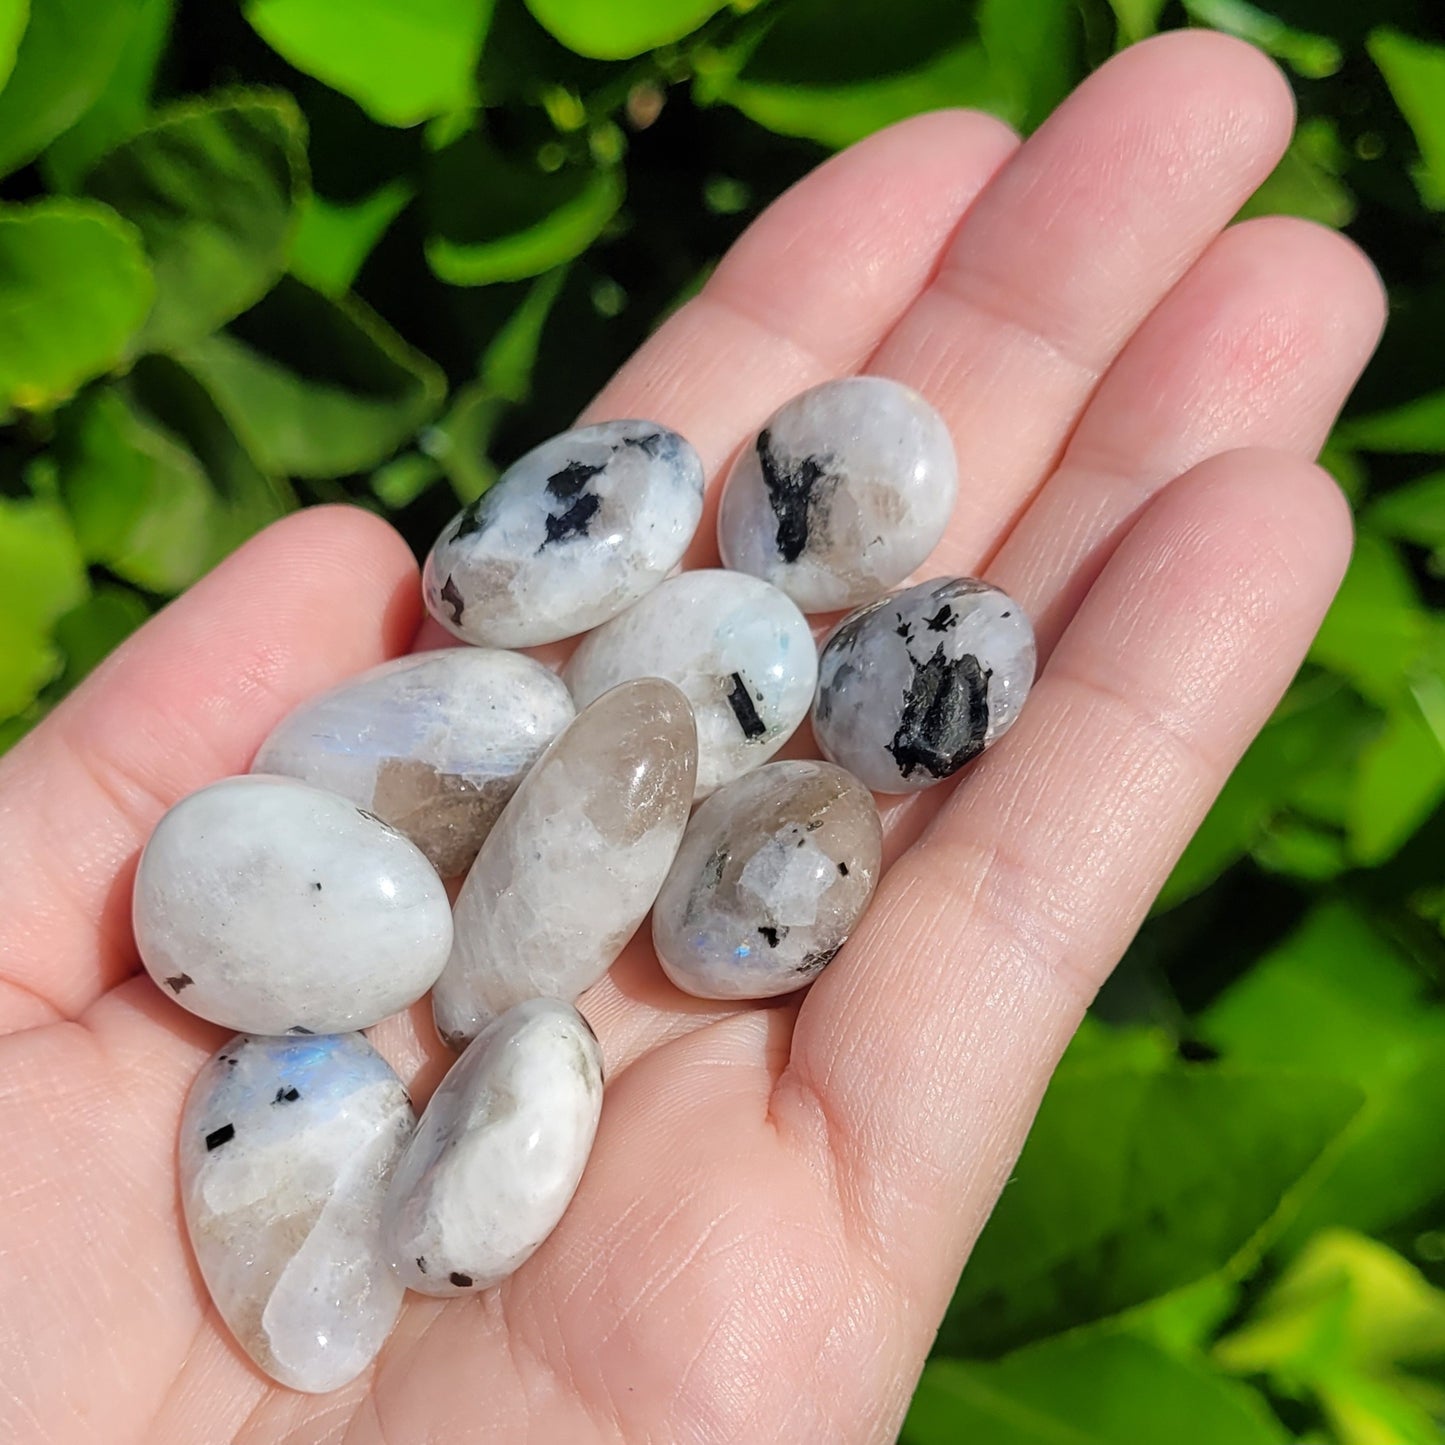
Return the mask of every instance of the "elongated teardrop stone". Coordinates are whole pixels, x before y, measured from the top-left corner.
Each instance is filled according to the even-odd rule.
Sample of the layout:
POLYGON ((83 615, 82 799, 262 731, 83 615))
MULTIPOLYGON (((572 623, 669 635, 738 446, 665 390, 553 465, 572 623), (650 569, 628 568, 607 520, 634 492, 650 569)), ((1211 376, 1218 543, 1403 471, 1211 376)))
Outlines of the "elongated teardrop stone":
POLYGON ((444 529, 427 560, 422 581, 427 607, 443 626, 470 643, 502 647, 525 647, 570 637, 604 622, 647 593, 679 562, 700 521, 704 480, 701 462, 689 444, 676 433, 649 421, 623 420, 584 427, 555 436, 516 461, 480 499, 465 509, 444 529))
POLYGON ((366 1369, 390 1333, 403 1299, 403 1289, 387 1265, 381 1244, 381 1216, 386 1187, 415 1122, 407 1092, 386 1062, 358 1033, 312 1038, 233 1037, 202 1069, 189 1093, 180 1128, 179 1169, 184 1215, 200 1270, 220 1314, 247 1354, 271 1377, 296 1390, 318 1393, 338 1389, 366 1369))
POLYGON ((854 773, 875 792, 904 793, 926 788, 952 775, 1000 737, 1015 721, 1034 679, 1035 647, 1031 624, 1018 604, 994 586, 972 579, 950 577, 920 584, 845 617, 824 645, 813 715, 814 735, 824 755, 854 773))
POLYGON ((486 839, 455 903, 455 939, 449 960, 432 994, 437 1031, 453 1048, 461 1048, 496 1016, 526 999, 543 996, 572 1001, 601 977, 642 922, 672 862, 689 815, 696 768, 696 733, 686 697, 667 681, 647 677, 616 687, 586 707, 534 765, 486 839))
POLYGON ((645 599, 583 640, 563 673, 579 707, 627 679, 654 675, 671 680, 685 692, 696 716, 699 744, 697 795, 702 798, 722 784, 763 763, 781 748, 807 714, 817 676, 817 653, 808 624, 796 605, 772 586, 754 577, 722 570, 698 570, 671 577, 645 599))
POLYGON ((957 466, 951 437, 940 415, 914 390, 885 377, 857 376, 828 381, 790 400, 773 415, 732 467, 719 504, 718 539, 724 565, 765 579, 782 589, 806 612, 822 612, 871 602, 902 582, 931 554, 949 523, 957 488, 957 466))
POLYGON ((162 817, 140 859, 133 899, 134 930, 142 962, 166 995, 211 1022, 253 1034, 338 1033, 369 1026, 405 1007, 427 992, 447 960, 453 928, 444 884, 419 850, 407 839, 346 799, 291 779, 253 775, 220 781, 183 799, 162 817))
POLYGON ((491 1287, 519 1269, 556 1227, 577 1189, 595 1137, 603 1098, 602 1060, 595 1036, 575 1008, 553 999, 534 999, 515 1006, 489 1025, 454 1064, 430 1102, 394 1174, 382 1213, 385 1248, 396 1276, 413 1290, 436 1296, 455 1296, 491 1287))
POLYGON ((301 705, 279 724, 260 748, 251 771, 295 777, 344 796, 402 832, 422 850, 443 878, 462 874, 527 769, 576 713, 566 687, 553 672, 522 654, 458 646, 389 661, 301 705))
POLYGON ((811 982, 839 950, 866 909, 880 875, 882 830, 873 795, 852 775, 828 762, 800 761, 773 762, 721 788, 698 807, 653 910, 653 938, 664 972, 684 991, 705 998, 765 998, 791 992, 811 982))

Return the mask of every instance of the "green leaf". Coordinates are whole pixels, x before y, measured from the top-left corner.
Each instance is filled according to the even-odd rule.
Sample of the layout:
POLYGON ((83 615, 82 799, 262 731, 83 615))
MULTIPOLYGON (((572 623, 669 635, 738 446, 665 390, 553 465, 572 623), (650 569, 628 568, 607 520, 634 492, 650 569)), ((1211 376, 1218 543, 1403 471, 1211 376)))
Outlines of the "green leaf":
POLYGON ((1423 42, 1386 27, 1372 31, 1367 42, 1370 55, 1383 75, 1396 102, 1414 134, 1421 159, 1414 176, 1423 201, 1435 209, 1445 208, 1445 108, 1439 99, 1445 86, 1445 46, 1423 42))
POLYGON ((0 208, 0 335, 0 412, 45 410, 70 397, 82 383, 121 364, 151 305, 154 284, 136 231, 103 206, 84 202, 54 200, 0 208))
POLYGON ((1211 1371, 1201 1362, 1177 1358, 1144 1341, 1124 1336, 1088 1336, 1047 1342, 992 1365, 935 1359, 926 1367, 901 1436, 902 1445, 1125 1445, 1286 1445, 1290 1439, 1256 1393, 1211 1371))
POLYGON ((1295 215, 1337 228, 1349 224, 1357 212, 1354 197, 1339 177, 1347 161, 1333 122, 1321 117, 1302 122, 1288 150, 1270 175, 1241 210, 1237 220, 1262 215, 1295 215))
POLYGON ((1356 863, 1373 867, 1393 855, 1445 798, 1445 744, 1418 707, 1403 702, 1390 710, 1380 734, 1365 748, 1358 761, 1349 819, 1350 850, 1356 863))
MULTIPOLYGON (((1419 478, 1376 499, 1364 514, 1365 524, 1372 530, 1441 552, 1445 552, 1445 469, 1419 478)), ((1441 396, 1442 441, 1445 441, 1445 395, 1441 396)))
POLYGON ((0 0, 0 89, 7 82, 14 68, 19 48, 29 17, 29 0, 0 0))
POLYGON ((1167 0, 1109 0, 1118 24, 1117 44, 1122 48, 1154 34, 1167 0))
POLYGON ((374 119, 390 126, 413 126, 432 116, 467 107, 473 100, 474 75, 495 0, 354 0, 342 6, 331 0, 250 0, 243 9, 247 20, 269 45, 294 66, 354 100, 374 119))
POLYGON ((1222 1050, 1228 1062, 1251 1066, 1330 1071, 1363 1089, 1366 1102, 1287 1233, 1296 1242, 1323 1225, 1341 1224, 1380 1230, 1408 1216, 1445 1189, 1445 1155, 1437 1148, 1440 1118, 1445 1106, 1445 1013, 1426 1005, 1426 984, 1397 949, 1351 907, 1327 903, 1221 996, 1198 1021, 1201 1036, 1222 1050))
POLYGON ((52 639, 56 621, 84 597, 87 586, 84 565, 64 511, 50 501, 0 497, 0 615, 5 621, 5 644, 0 649, 0 718, 20 713, 61 668, 62 656, 52 639))
POLYGON ((249 451, 266 471, 298 477, 332 477, 373 467, 390 454, 434 414, 445 393, 445 379, 433 364, 416 352, 359 300, 329 298, 288 276, 256 306, 226 329, 177 353, 190 372, 202 382, 249 451))
POLYGON ((1382 413, 1344 423, 1339 434, 1346 443, 1362 450, 1380 453, 1427 453, 1445 450, 1445 390, 1429 392, 1382 413))
POLYGON ((290 265, 292 273, 317 290, 337 297, 345 294, 379 239, 414 195, 413 187, 404 180, 393 179, 353 204, 335 202, 313 193, 302 209, 300 224, 295 238, 290 265))
POLYGON ((563 44, 584 57, 607 60, 626 59, 684 38, 725 6, 729 0, 610 0, 603 6, 592 0, 526 0, 527 7, 538 22, 563 44))
POLYGON ((1328 1077, 1168 1062, 1111 1066, 1096 1055, 1073 1066, 1067 1058, 1048 1091, 1020 1161, 969 1262, 939 1337, 945 1353, 992 1354, 1127 1310, 1225 1268, 1251 1247, 1358 1110, 1361 1096, 1355 1085, 1328 1077))
POLYGON ((478 286, 533 277, 576 257, 595 240, 623 202, 624 176, 620 168, 573 166, 549 173, 504 154, 475 130, 435 155, 426 195, 432 233, 426 243, 427 261, 438 278, 452 285, 478 286))
POLYGON ((107 150, 142 128, 148 115, 155 73, 168 37, 172 18, 173 0, 140 0, 139 14, 120 50, 114 68, 99 96, 72 127, 59 136, 40 157, 41 167, 52 189, 68 192, 79 190, 85 174, 107 150))
POLYGON ((20 41, 10 78, 0 93, 0 176, 30 161, 82 116, 104 89, 138 17, 143 0, 43 0, 35 6, 20 41))
POLYGON ((117 390, 96 391, 62 416, 57 453, 61 490, 85 556, 124 579, 155 593, 178 593, 217 560, 218 504, 203 470, 193 453, 134 412, 117 390))
POLYGON ((56 689, 62 693, 72 689, 150 616, 150 610, 144 599, 131 590, 113 585, 104 585, 56 621, 55 640, 65 657, 64 668, 56 689))
POLYGON ((1184 0, 1185 8, 1193 19, 1246 40, 1285 63, 1306 79, 1320 79, 1336 74, 1344 60, 1340 44, 1330 37, 1297 29, 1245 0, 1184 0))
POLYGON ((268 291, 285 269, 297 221, 297 207, 307 189, 303 120, 293 101, 277 92, 243 92, 169 107, 144 130, 109 153, 86 177, 85 190, 108 203, 139 227, 154 266, 159 291, 144 337, 150 349, 168 349, 199 339, 244 310, 268 291))
POLYGON ((989 63, 1010 88, 1009 114, 1018 116, 1018 125, 1029 131, 1046 118, 1082 77, 1082 68, 1076 59, 1078 51, 1079 14, 1076 0, 981 0, 978 22, 981 42, 989 63))

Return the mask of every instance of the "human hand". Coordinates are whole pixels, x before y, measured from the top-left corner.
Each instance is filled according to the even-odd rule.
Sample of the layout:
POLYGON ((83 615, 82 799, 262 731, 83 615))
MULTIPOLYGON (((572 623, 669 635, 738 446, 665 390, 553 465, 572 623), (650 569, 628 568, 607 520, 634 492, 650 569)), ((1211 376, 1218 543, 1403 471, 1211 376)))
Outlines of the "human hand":
MULTIPOLYGON (((1350 543, 1347 510, 1312 458, 1378 335, 1383 301, 1369 265, 1340 237, 1289 219, 1224 226, 1282 152, 1291 129, 1288 89, 1267 61, 1236 42, 1199 32, 1150 41, 1106 65, 1021 149, 999 123, 966 112, 921 116, 829 162, 777 203, 593 404, 589 417, 647 415, 691 438, 712 476, 779 402, 828 376, 874 369, 915 385, 944 414, 959 450, 961 489, 953 528, 924 573, 984 573, 1031 611, 1046 664, 1020 722, 960 783, 888 804, 889 872, 856 935, 803 999, 736 1011, 678 995, 640 938, 582 1004, 604 1043, 610 1083, 596 1150, 564 1223, 516 1277, 478 1301, 409 1299, 395 1333, 367 1375, 323 1399, 271 1387, 220 1325, 186 1245, 175 1181, 175 1130, 186 1087, 224 1033, 177 1009, 137 972, 128 901, 137 852, 165 807, 205 782, 243 770, 271 725, 299 700, 411 644, 419 617, 415 567, 398 537, 363 513, 318 508, 270 528, 145 628, 0 764, 0 1360, 0 1439, 31 1442, 299 1442, 882 1441, 892 1437, 959 1269, 1015 1158, 1055 1061, 1227 773, 1291 677, 1340 577, 1350 543)), ((424 1099, 446 1064, 424 1006, 371 1032, 424 1099)))

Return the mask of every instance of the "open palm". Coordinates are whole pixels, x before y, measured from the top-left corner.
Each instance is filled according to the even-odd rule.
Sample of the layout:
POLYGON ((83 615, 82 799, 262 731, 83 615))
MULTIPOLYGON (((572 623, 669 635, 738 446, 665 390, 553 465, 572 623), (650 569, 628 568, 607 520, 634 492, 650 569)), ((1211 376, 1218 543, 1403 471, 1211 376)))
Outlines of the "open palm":
MULTIPOLYGON (((219 1324, 184 1240, 174 1167, 178 1110, 199 1064, 224 1038, 137 978, 128 896, 137 852, 165 807, 207 781, 243 770, 269 727, 298 700, 414 643, 418 618, 416 568, 399 538, 364 513, 320 508, 273 526, 143 630, 0 764, 0 1439, 31 1442, 542 1442, 885 1441, 893 1436, 958 1270, 1008 1173, 1056 1059, 1215 792, 1291 676, 1343 570, 1350 532, 1342 499, 1311 460, 1377 337, 1383 303, 1369 265, 1340 237, 1288 219, 1224 226, 1282 153, 1292 125, 1288 89, 1267 61, 1240 44, 1205 33, 1162 37, 1111 61, 1023 147, 996 121, 962 111, 915 118, 843 153, 782 198, 595 402, 588 415, 653 417, 693 440, 713 477, 770 411, 799 390, 835 375, 872 369, 913 384, 950 423, 962 478, 954 526, 923 575, 984 572, 1032 612, 1046 665, 1020 723, 961 783, 889 806, 890 870, 863 926, 803 1001, 733 1011, 677 995, 640 940, 582 1004, 603 1040, 610 1082, 595 1154, 565 1222, 520 1274, 479 1300, 410 1300, 372 1371, 332 1397, 306 1397, 270 1386, 219 1324)), ((424 1100, 446 1064, 422 1009, 371 1032, 424 1100)))

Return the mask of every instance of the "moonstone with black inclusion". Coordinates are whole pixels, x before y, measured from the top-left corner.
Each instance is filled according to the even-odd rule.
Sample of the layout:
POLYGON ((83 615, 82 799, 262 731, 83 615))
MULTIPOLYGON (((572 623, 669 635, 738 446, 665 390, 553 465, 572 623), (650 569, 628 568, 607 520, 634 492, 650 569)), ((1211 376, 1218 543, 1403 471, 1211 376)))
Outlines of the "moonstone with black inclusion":
POLYGON ((996 588, 975 579, 955 578, 924 582, 845 617, 823 646, 813 716, 814 736, 825 756, 852 772, 877 793, 906 793, 926 788, 954 774, 1002 735, 1015 722, 1035 675, 1035 646, 1031 624, 1016 602, 996 588))
POLYGON ((563 639, 602 624, 648 593, 679 563, 701 517, 704 476, 699 456, 681 436, 650 421, 620 420, 579 428, 550 439, 516 461, 480 499, 463 510, 442 532, 426 561, 422 585, 427 608, 448 630, 469 643, 499 647, 525 647, 563 639))
POLYGON ((739 456, 728 477, 719 506, 718 539, 724 565, 768 580, 808 612, 829 611, 870 602, 900 583, 925 561, 946 530, 956 497, 957 467, 952 441, 944 421, 922 396, 902 384, 884 377, 862 376, 836 379, 802 393, 780 408, 739 456))
POLYGON ((191 1088, 180 1124, 179 1157, 180 1189, 186 1222, 200 1270, 221 1317, 249 1356, 271 1377, 296 1390, 321 1393, 339 1388, 365 1370, 385 1341, 402 1303, 403 1288, 387 1265, 381 1243, 381 1207, 391 1175, 416 1122, 406 1090, 384 1059, 357 1033, 311 1038, 235 1037, 204 1065, 191 1088))

